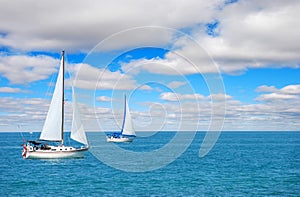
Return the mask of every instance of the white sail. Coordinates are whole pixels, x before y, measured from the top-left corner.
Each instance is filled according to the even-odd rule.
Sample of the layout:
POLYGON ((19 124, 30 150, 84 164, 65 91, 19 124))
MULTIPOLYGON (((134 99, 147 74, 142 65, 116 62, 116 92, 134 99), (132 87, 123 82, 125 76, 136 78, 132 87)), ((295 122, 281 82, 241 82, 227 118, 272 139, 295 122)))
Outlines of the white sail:
POLYGON ((125 102, 124 117, 122 131, 122 135, 130 135, 134 136, 136 135, 134 130, 132 121, 131 116, 128 105, 126 98, 126 95, 125 97, 125 102))
POLYGON ((58 141, 62 141, 63 138, 62 133, 62 120, 63 122, 62 115, 63 111, 62 107, 63 103, 63 78, 64 72, 63 70, 64 58, 62 57, 58 76, 55 88, 51 102, 45 122, 41 133, 40 138, 41 140, 58 141))
POLYGON ((74 88, 72 86, 72 95, 73 99, 72 103, 73 107, 73 116, 72 125, 71 134, 71 138, 77 141, 86 145, 88 145, 88 143, 85 132, 83 125, 80 118, 80 115, 77 102, 76 101, 76 97, 74 92, 74 88))

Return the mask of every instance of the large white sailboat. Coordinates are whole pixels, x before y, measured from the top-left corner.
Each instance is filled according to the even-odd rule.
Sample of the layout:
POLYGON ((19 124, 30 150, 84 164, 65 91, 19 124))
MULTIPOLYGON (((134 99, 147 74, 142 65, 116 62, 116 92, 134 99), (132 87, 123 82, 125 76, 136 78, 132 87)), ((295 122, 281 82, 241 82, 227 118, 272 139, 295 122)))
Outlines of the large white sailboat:
POLYGON ((136 136, 132 121, 131 116, 126 98, 126 94, 125 97, 124 114, 122 127, 120 132, 115 132, 111 134, 107 135, 107 142, 132 142, 135 138, 136 136))
POLYGON ((73 114, 71 134, 71 138, 80 143, 84 145, 78 148, 70 146, 65 146, 64 143, 64 51, 62 51, 62 55, 60 67, 59 72, 54 91, 50 106, 48 112, 40 137, 38 141, 27 140, 23 147, 22 156, 26 159, 49 159, 72 158, 81 158, 88 149, 88 143, 84 129, 80 119, 79 112, 73 88, 72 89, 72 93, 73 99, 72 103, 73 109, 73 114), (48 143, 52 143, 57 141, 60 145, 48 145, 48 143))

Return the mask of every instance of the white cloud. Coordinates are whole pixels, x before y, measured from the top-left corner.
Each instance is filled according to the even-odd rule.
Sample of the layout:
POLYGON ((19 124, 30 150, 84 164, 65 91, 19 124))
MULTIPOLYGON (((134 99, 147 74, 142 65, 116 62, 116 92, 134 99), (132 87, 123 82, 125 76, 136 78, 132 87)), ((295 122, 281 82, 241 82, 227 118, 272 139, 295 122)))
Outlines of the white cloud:
MULTIPOLYGON (((213 115, 214 119, 222 119, 224 114, 223 107, 225 101, 226 109, 224 124, 224 130, 253 130, 257 131, 264 130, 273 130, 278 131, 295 130, 299 129, 300 122, 299 118, 300 110, 297 106, 300 105, 300 96, 295 94, 295 90, 298 85, 290 85, 279 89, 276 88, 277 93, 272 92, 269 94, 263 94, 258 97, 257 102, 259 103, 251 104, 247 104, 237 100, 234 100, 231 95, 210 95, 201 100, 196 101, 190 100, 187 102, 181 102, 180 105, 176 102, 170 102, 163 104, 167 113, 165 117, 166 121, 175 117, 183 123, 195 124, 199 122, 199 128, 206 131, 213 115), (210 102, 210 98, 214 98, 214 103, 210 102), (267 100, 273 102, 263 102, 267 100), (289 88, 289 91, 284 91, 289 88), (286 99, 289 99, 287 103, 286 99)), ((180 97, 175 93, 173 94, 161 94, 172 101, 176 101, 180 97)), ((274 89, 274 87, 269 89, 274 89)))
POLYGON ((160 94, 160 99, 167 101, 175 101, 192 100, 201 100, 205 98, 203 95, 197 94, 182 94, 170 92, 165 92, 160 94))
MULTIPOLYGON (((269 1, 254 0, 250 1, 240 1, 223 7, 224 1, 219 0, 207 1, 174 1, 168 0, 161 2, 128 0, 124 3, 114 1, 68 1, 63 4, 72 4, 72 10, 67 6, 62 6, 60 1, 49 1, 41 3, 34 0, 28 2, 7 0, 2 2, 0 9, 0 46, 8 46, 10 51, 26 51, 35 50, 59 51, 63 48, 69 51, 87 51, 104 38, 122 30, 146 25, 161 26, 187 30, 191 39, 177 35, 165 34, 161 35, 151 32, 145 34, 137 29, 134 34, 124 34, 103 46, 104 49, 119 49, 128 46, 132 47, 142 44, 149 46, 163 45, 171 41, 173 45, 170 52, 163 58, 141 59, 122 64, 122 68, 126 73, 112 72, 85 64, 69 65, 80 71, 76 85, 81 88, 92 90, 131 90, 137 88, 151 91, 151 86, 140 85, 134 80, 133 76, 141 71, 146 71, 150 73, 169 75, 187 75, 197 73, 213 73, 218 72, 210 57, 217 62, 222 72, 229 73, 240 73, 250 68, 279 67, 299 68, 300 50, 299 39, 300 25, 299 14, 300 4, 298 0, 283 1, 279 0, 269 1), (205 33, 205 23, 218 21, 217 36, 213 37, 205 33)), ((261 86, 257 88, 257 92, 261 93, 254 104, 246 104, 236 100, 229 95, 211 95, 205 97, 199 94, 179 94, 168 92, 160 94, 161 99, 168 101, 184 100, 180 109, 175 102, 156 103, 151 112, 132 111, 133 117, 140 124, 149 125, 149 114, 156 118, 155 123, 169 123, 168 128, 176 127, 179 119, 193 126, 200 120, 201 128, 206 128, 210 120, 213 106, 222 105, 223 98, 226 98, 226 110, 225 129, 258 130, 299 130, 299 99, 300 85, 294 84, 279 89, 274 86, 261 86), (217 102, 212 104, 210 98, 217 102)), ((46 79, 53 73, 57 72, 59 60, 44 55, 36 56, 17 55, 9 56, 0 54, 0 74, 9 80, 10 84, 24 84, 46 79)), ((33 125, 39 130, 44 120, 49 102, 48 100, 37 99, 0 98, 0 125, 18 125, 21 119, 28 127, 33 125)), ((89 106, 82 105, 83 117, 86 123, 93 119, 93 124, 87 124, 91 130, 96 128, 96 119, 103 120, 103 128, 110 128, 115 120, 111 109, 102 107, 93 108, 89 106)), ((1 87, 0 92, 21 92, 19 88, 1 87)), ((172 88, 177 88, 185 84, 180 84, 179 80, 167 85, 172 88)), ((222 119, 222 108, 214 114, 222 119)), ((109 100, 103 96, 100 100, 109 100)), ((118 115, 117 120, 122 120, 118 115)), ((67 116, 71 115, 68 111, 67 116)))
MULTIPOLYGON (((129 63, 121 63, 122 69, 126 71, 133 69, 132 73, 136 75, 137 74, 143 71, 146 71, 153 74, 172 75, 182 76, 186 75, 204 73, 214 73, 219 72, 216 65, 215 65, 207 54, 199 54, 203 53, 202 48, 200 53, 198 54, 195 52, 194 56, 185 53, 184 49, 179 49, 181 50, 176 50, 172 52, 168 52, 165 56, 165 58, 158 58, 146 59, 144 58, 130 61, 129 63)), ((198 47, 193 48, 199 51, 198 47)))
POLYGON ((175 89, 185 85, 186 83, 187 82, 179 81, 173 81, 171 82, 167 85, 167 86, 173 89, 175 89))
POLYGON ((64 6, 58 1, 45 2, 41 4, 37 2, 7 1, 2 3, 0 10, 0 16, 2 20, 0 24, 0 45, 23 50, 48 50, 57 51, 63 48, 69 51, 87 51, 105 38, 113 34, 126 29, 144 26, 162 26, 178 29, 189 29, 190 35, 195 42, 191 42, 177 35, 165 34, 159 34, 149 31, 144 31, 138 28, 135 33, 124 34, 120 37, 113 39, 102 47, 108 49, 119 49, 128 46, 138 46, 142 45, 151 46, 163 45, 172 42, 176 49, 166 55, 165 59, 156 59, 145 63, 153 65, 151 69, 152 73, 173 74, 185 74, 218 72, 205 51, 209 53, 218 64, 222 72, 231 73, 243 72, 249 68, 266 67, 288 67, 299 68, 299 38, 300 26, 298 18, 300 5, 299 1, 283 1, 279 0, 269 1, 240 1, 224 6, 224 0, 201 1, 193 0, 183 2, 167 0, 162 3, 148 0, 142 1, 129 0, 124 3, 113 1, 108 2, 98 1, 72 1, 72 10, 64 6), (212 37, 205 32, 205 24, 214 21, 218 21, 218 26, 214 31, 218 32, 218 36, 212 37), (159 71, 156 65, 169 65, 159 71), (15 9, 16 5, 22 7, 22 11, 15 9), (200 47, 204 50, 195 49, 200 47), (110 11, 114 9, 114 14, 110 11))
POLYGON ((138 88, 142 90, 148 90, 149 91, 154 89, 150 86, 145 84, 144 84, 139 87, 138 88))
POLYGON ((171 60, 158 58, 146 59, 145 58, 141 59, 133 60, 128 63, 121 63, 122 69, 126 71, 130 69, 135 69, 131 72, 134 72, 134 74, 138 74, 142 71, 146 71, 150 73, 156 74, 171 75, 182 75, 195 73, 197 72, 193 66, 183 66, 186 65, 185 60, 181 60, 181 65, 179 62, 171 60))
MULTIPOLYGON (((2 112, 0 115, 0 122, 6 124, 0 125, 0 131, 41 131, 43 126, 50 103, 50 99, 32 98, 24 98, 2 97, 0 100, 0 111, 2 112)), ((86 129, 95 131, 98 127, 97 118, 105 120, 109 119, 108 123, 106 127, 114 125, 114 119, 111 108, 109 108, 90 106, 80 103, 79 102, 79 106, 81 114, 81 118, 83 122, 86 129)), ((65 102, 65 128, 68 132, 71 128, 72 112, 72 105, 70 101, 65 102)))
POLYGON ((185 35, 178 38, 174 44, 173 49, 165 55, 165 60, 173 63, 175 70, 179 73, 185 74, 208 73, 218 73, 219 69, 209 54, 197 40, 185 35))
MULTIPOLYGON (((33 0, 29 2, 4 0, 0 9, 0 16, 1 20, 0 27, 1 33, 4 32, 4 36, 0 36, 0 44, 18 49, 27 50, 60 50, 63 48, 67 50, 86 50, 91 48, 100 41, 112 34, 128 28, 153 25, 172 27, 178 29, 191 26, 195 24, 206 22, 211 20, 218 6, 223 3, 223 0, 213 0, 209 1, 189 0, 185 1, 175 0, 165 0, 162 2, 154 2, 150 0, 139 1, 137 0, 128 0, 124 2, 120 2, 116 0, 110 1, 96 1, 88 0, 83 2, 78 0, 66 1, 63 5, 57 0, 40 3, 39 1, 33 0), (69 7, 64 5, 72 5, 72 9, 69 7), (23 9, 15 9, 19 7, 23 9)), ((118 46, 127 45, 132 45, 141 34, 121 41, 118 46)), ((145 43, 156 43, 163 40, 156 36, 147 38, 142 36, 145 43)))
POLYGON ((268 94, 263 94, 256 98, 256 100, 261 101, 268 101, 273 102, 277 100, 296 99, 300 99, 300 85, 298 84, 294 85, 289 85, 284 87, 280 89, 278 89, 273 86, 268 86, 262 85, 264 86, 259 86, 257 89, 258 92, 271 92, 268 94))
POLYGON ((42 126, 44 120, 46 116, 46 112, 49 101, 47 100, 37 98, 27 99, 16 98, 8 97, 2 97, 0 100, 0 111, 3 113, 0 117, 0 122, 7 123, 7 125, 0 129, 1 131, 18 130, 18 125, 28 125, 25 127, 34 130, 40 130, 42 126))
MULTIPOLYGON (((270 92, 269 96, 260 95, 262 99, 258 99, 257 103, 251 104, 242 103, 241 101, 235 100, 229 95, 214 95, 204 96, 197 94, 178 94, 169 92, 161 93, 161 99, 173 102, 158 103, 148 101, 145 105, 148 108, 139 111, 133 107, 131 111, 135 127, 138 131, 145 130, 150 130, 157 131, 154 129, 173 130, 185 130, 194 129, 197 127, 201 130, 207 130, 212 119, 222 119, 224 116, 224 103, 226 100, 226 110, 224 122, 224 130, 280 130, 298 130, 300 123, 299 115, 300 113, 300 101, 299 94, 295 95, 293 90, 279 96, 279 91, 283 92, 292 86, 287 86, 280 89, 276 88, 278 92, 270 92), (215 102, 211 102, 210 98, 214 98, 215 102), (273 102, 265 102, 265 101, 270 99, 273 102), (288 103, 285 99, 289 97, 288 103), (174 102, 176 100, 185 102, 174 102), (219 96, 223 98, 218 100, 219 96)), ((22 126, 23 130, 36 131, 40 131, 44 122, 50 101, 45 99, 35 98, 22 98, 2 97, 0 100, 0 110, 2 113, 0 116, 0 122, 6 123, 0 126, 0 130, 9 131, 6 129, 16 130, 18 125, 22 126)), ((122 121, 123 109, 113 109, 109 107, 91 106, 79 102, 82 121, 86 129, 90 131, 101 130, 105 131, 110 130, 117 130, 122 121)), ((71 103, 67 100, 66 107, 66 129, 70 129, 71 115, 71 103)), ((105 100, 109 100, 105 96, 105 100)))
MULTIPOLYGON (((60 60, 49 56, 43 55, 34 56, 22 55, 13 55, 9 56, 3 55, 5 56, 0 56, 0 74, 7 78, 11 84, 18 84, 22 85, 31 83, 37 81, 47 79, 54 73, 57 73, 60 60)), ((87 64, 77 63, 70 63, 72 64, 66 62, 66 67, 67 71, 71 76, 76 77, 76 86, 80 88, 86 89, 117 90, 127 90, 134 89, 139 86, 133 78, 129 75, 125 73, 116 72, 112 72, 106 69, 93 67, 87 64)), ((5 87, 1 87, 0 92, 11 92, 9 93, 25 92, 19 88, 5 87)), ((148 85, 142 85, 139 89, 146 90, 152 90, 148 85)), ((72 78, 66 78, 66 86, 71 86, 72 78)))
POLYGON ((222 94, 220 93, 218 94, 212 94, 207 97, 209 99, 213 101, 223 101, 227 100, 232 99, 232 96, 226 94, 222 94))
POLYGON ((131 78, 131 76, 117 72, 110 72, 109 70, 101 68, 99 69, 95 67, 93 67, 87 64, 77 64, 77 70, 78 72, 75 81, 75 86, 80 88, 87 89, 109 90, 128 90, 133 89, 138 86, 135 80, 131 78))
POLYGON ((274 92, 278 91, 277 87, 276 89, 275 86, 271 86, 261 85, 263 86, 259 86, 256 90, 258 92, 274 92))
POLYGON ((257 98, 255 99, 257 100, 264 101, 262 100, 267 101, 273 101, 275 99, 295 99, 299 98, 298 96, 294 95, 285 94, 275 93, 271 93, 269 94, 265 94, 261 95, 257 98))
POLYGON ((258 92, 272 92, 286 94, 293 94, 291 95, 295 94, 297 94, 295 95, 300 94, 300 84, 294 84, 292 85, 288 85, 280 89, 278 89, 274 86, 268 86, 264 85, 260 86, 256 89, 258 92))
POLYGON ((160 99, 168 101, 179 101, 180 99, 178 94, 170 92, 165 92, 160 94, 160 99))
POLYGON ((48 56, 42 55, 35 56, 17 55, 10 56, 0 56, 0 74, 7 78, 12 84, 21 84, 28 83, 40 80, 47 79, 52 73, 57 72, 57 68, 59 64, 59 60, 48 56))
POLYGON ((170 75, 190 74, 201 73, 215 73, 220 71, 231 74, 244 72, 249 68, 280 67, 284 67, 299 68, 300 64, 300 48, 298 44, 299 40, 300 25, 299 16, 300 3, 296 1, 242 1, 226 6, 215 16, 218 23, 217 29, 218 35, 216 36, 207 35, 203 26, 195 27, 192 32, 190 37, 179 35, 175 41, 173 41, 171 51, 167 53, 163 59, 160 58, 135 60, 122 66, 126 67, 135 67, 141 70, 145 70, 151 73, 170 75), (215 63, 220 67, 218 68, 215 63))
POLYGON ((198 31, 195 34, 199 43, 207 49, 217 63, 219 64, 222 71, 228 73, 234 73, 244 71, 249 68, 272 67, 286 67, 299 68, 300 63, 299 60, 300 49, 299 44, 300 21, 298 19, 300 15, 298 11, 300 8, 300 1, 282 1, 278 0, 270 1, 265 1, 255 0, 253 1, 239 1, 224 8, 216 17, 219 22, 218 30, 220 36, 212 37, 204 34, 198 31))
POLYGON ((113 99, 110 97, 104 96, 100 96, 95 99, 102 102, 111 102, 113 99))
POLYGON ((290 85, 286 86, 279 90, 282 92, 282 93, 296 95, 300 95, 300 84, 296 84, 298 85, 290 85))
POLYGON ((262 1, 256 0, 254 1, 239 1, 233 4, 226 6, 215 15, 215 20, 218 21, 218 25, 214 31, 218 32, 217 36, 212 36, 207 34, 203 25, 192 28, 191 38, 178 34, 176 39, 172 44, 171 51, 167 53, 163 59, 156 58, 149 60, 143 59, 131 61, 128 65, 137 67, 141 70, 146 70, 151 73, 171 75, 203 73, 215 73, 220 71, 224 73, 234 74, 244 72, 250 68, 283 67, 300 68, 300 52, 299 41, 300 24, 299 17, 300 1, 262 1), (215 63, 219 66, 218 68, 215 63))
POLYGON ((298 130, 300 124, 299 117, 300 112, 299 108, 294 107, 300 104, 300 98, 293 98, 287 102, 283 99, 282 101, 282 94, 280 97, 272 95, 265 99, 271 99, 273 102, 260 102, 266 100, 256 100, 260 103, 254 104, 246 104, 239 101, 231 100, 226 102, 226 116, 224 126, 224 130, 238 130, 261 131, 266 130, 273 131, 281 131, 298 130))
POLYGON ((18 93, 23 91, 19 88, 4 87, 0 87, 0 93, 18 93))

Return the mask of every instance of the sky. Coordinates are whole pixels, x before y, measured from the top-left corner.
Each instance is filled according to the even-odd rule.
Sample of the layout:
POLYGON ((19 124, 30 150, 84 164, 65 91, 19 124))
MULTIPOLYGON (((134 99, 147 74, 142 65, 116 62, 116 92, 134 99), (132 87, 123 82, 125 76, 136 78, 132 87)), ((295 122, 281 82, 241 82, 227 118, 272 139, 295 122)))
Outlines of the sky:
POLYGON ((139 131, 219 130, 226 131, 300 131, 300 23, 299 19, 300 2, 296 0, 174 0, 151 1, 147 0, 103 1, 81 0, 67 0, 63 2, 57 0, 43 1, 0 0, 0 131, 41 131, 46 117, 58 71, 62 50, 66 51, 65 129, 70 129, 72 112, 71 105, 72 100, 71 85, 73 84, 80 108, 81 116, 84 126, 89 131, 112 131, 119 130, 122 123, 125 93, 127 97, 135 129, 139 131))

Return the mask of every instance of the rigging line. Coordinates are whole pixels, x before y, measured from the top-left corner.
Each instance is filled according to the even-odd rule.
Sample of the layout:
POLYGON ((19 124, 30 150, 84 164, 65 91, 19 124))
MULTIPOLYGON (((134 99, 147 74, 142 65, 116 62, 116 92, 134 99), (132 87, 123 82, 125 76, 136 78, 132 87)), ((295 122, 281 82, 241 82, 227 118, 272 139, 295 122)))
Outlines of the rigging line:
POLYGON ((20 130, 19 133, 21 137, 23 142, 25 143, 26 142, 25 138, 26 139, 24 136, 24 133, 29 133, 30 135, 30 139, 37 139, 36 132, 28 131, 29 132, 22 131, 22 129, 21 125, 17 125, 18 129, 20 130))
MULTIPOLYGON (((52 92, 53 93, 55 86, 55 82, 54 82, 55 80, 58 76, 58 72, 54 72, 51 76, 51 80, 50 81, 47 85, 47 90, 44 96, 44 99, 49 98, 49 94, 50 96, 52 92)), ((58 71, 59 69, 61 67, 58 67, 58 71)))
POLYGON ((21 135, 23 143, 24 142, 25 144, 26 141, 24 137, 23 132, 21 132, 21 126, 19 125, 17 125, 20 131, 19 134, 21 135))
POLYGON ((70 92, 68 88, 71 87, 71 89, 72 89, 74 77, 75 76, 75 72, 72 68, 68 62, 67 57, 66 51, 64 54, 65 73, 65 81, 69 83, 67 83, 64 85, 69 87, 67 88, 65 88, 65 101, 73 101, 72 95, 72 91, 71 90, 71 95, 70 97, 70 92), (70 98, 68 99, 67 97, 66 99, 66 95, 70 98))

